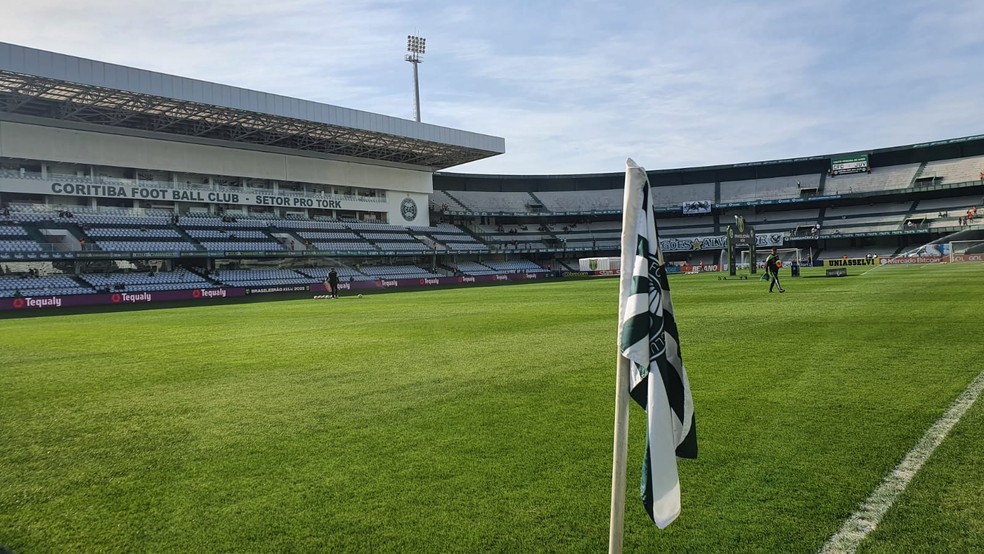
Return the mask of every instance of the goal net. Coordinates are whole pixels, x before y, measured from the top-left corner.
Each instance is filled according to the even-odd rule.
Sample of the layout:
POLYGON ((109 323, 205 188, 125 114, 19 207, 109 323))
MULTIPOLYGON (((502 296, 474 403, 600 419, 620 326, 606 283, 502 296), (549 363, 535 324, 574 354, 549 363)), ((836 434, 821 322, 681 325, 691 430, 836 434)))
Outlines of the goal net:
MULTIPOLYGON (((781 248, 777 250, 777 255, 782 263, 783 267, 789 267, 794 260, 803 263, 802 248, 781 248)), ((771 255, 771 248, 756 249, 755 256, 757 267, 764 268, 766 259, 771 255)), ((740 253, 740 259, 737 265, 738 269, 749 269, 749 250, 742 250, 740 253)))
POLYGON ((979 262, 984 261, 984 240, 970 240, 968 241, 954 241, 950 243, 950 262, 979 262))

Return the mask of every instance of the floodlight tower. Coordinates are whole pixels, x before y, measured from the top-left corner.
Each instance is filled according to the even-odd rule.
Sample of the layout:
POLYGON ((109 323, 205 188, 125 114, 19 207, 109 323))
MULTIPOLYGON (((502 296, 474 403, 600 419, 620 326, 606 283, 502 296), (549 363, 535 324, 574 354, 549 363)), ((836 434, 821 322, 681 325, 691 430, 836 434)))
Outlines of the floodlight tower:
POLYGON ((408 53, 405 57, 405 60, 413 64, 415 104, 415 114, 417 123, 421 121, 419 86, 418 73, 418 64, 423 62, 421 56, 425 53, 426 39, 418 36, 408 35, 407 49, 408 53))

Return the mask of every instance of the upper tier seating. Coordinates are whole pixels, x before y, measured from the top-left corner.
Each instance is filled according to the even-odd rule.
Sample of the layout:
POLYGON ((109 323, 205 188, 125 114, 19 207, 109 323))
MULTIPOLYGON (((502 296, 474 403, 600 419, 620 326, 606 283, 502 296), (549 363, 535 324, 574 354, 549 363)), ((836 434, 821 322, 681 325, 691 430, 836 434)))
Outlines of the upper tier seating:
POLYGON ((465 191, 454 191, 449 193, 470 211, 477 212, 490 212, 523 213, 530 212, 530 204, 539 204, 528 192, 487 192, 465 191))
POLYGON ((817 188, 821 176, 817 174, 806 174, 794 176, 736 181, 727 181, 721 182, 721 203, 744 202, 759 200, 771 200, 797 198, 801 196, 801 186, 806 185, 812 188, 817 188))
POLYGON ((581 212, 621 210, 623 193, 621 189, 614 190, 566 191, 547 191, 535 193, 537 198, 541 200, 545 210, 551 212, 581 212))
POLYGON ((873 168, 870 173, 858 173, 827 177, 824 187, 824 195, 845 194, 901 189, 910 187, 921 164, 916 163, 896 166, 873 168))
POLYGON ((984 156, 972 157, 954 160, 943 160, 928 162, 921 173, 919 178, 938 177, 937 182, 943 184, 949 184, 965 182, 980 181, 980 173, 984 171, 984 156))

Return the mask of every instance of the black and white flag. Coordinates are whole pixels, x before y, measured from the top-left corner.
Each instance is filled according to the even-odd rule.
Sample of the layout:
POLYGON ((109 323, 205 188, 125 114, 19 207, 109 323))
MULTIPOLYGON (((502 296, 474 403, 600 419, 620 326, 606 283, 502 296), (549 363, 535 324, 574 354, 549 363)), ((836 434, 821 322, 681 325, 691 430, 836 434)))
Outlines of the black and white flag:
POLYGON ((697 445, 693 401, 680 350, 678 330, 674 316, 665 266, 656 226, 650 185, 645 170, 630 159, 627 163, 624 198, 622 235, 621 274, 619 297, 618 352, 630 362, 619 366, 627 369, 630 395, 647 411, 647 443, 642 472, 641 493, 646 510, 658 527, 664 528, 677 518, 681 510, 680 489, 676 461, 676 457, 697 458, 697 445))

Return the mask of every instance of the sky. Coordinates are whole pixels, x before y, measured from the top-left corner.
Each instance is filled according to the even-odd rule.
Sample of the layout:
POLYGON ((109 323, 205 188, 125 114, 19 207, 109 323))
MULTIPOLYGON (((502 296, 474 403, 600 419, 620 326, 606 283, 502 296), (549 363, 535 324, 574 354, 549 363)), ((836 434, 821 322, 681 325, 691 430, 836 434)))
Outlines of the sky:
POLYGON ((648 169, 668 169, 795 158, 872 149, 984 134, 984 0, 630 0, 508 0, 460 2, 424 0, 86 0, 0 0, 5 19, 1 41, 407 119, 414 119, 413 68, 404 58, 408 34, 426 37, 426 48, 419 70, 422 122, 505 138, 506 154, 447 169, 457 173, 532 175, 622 172, 628 156, 648 169))

